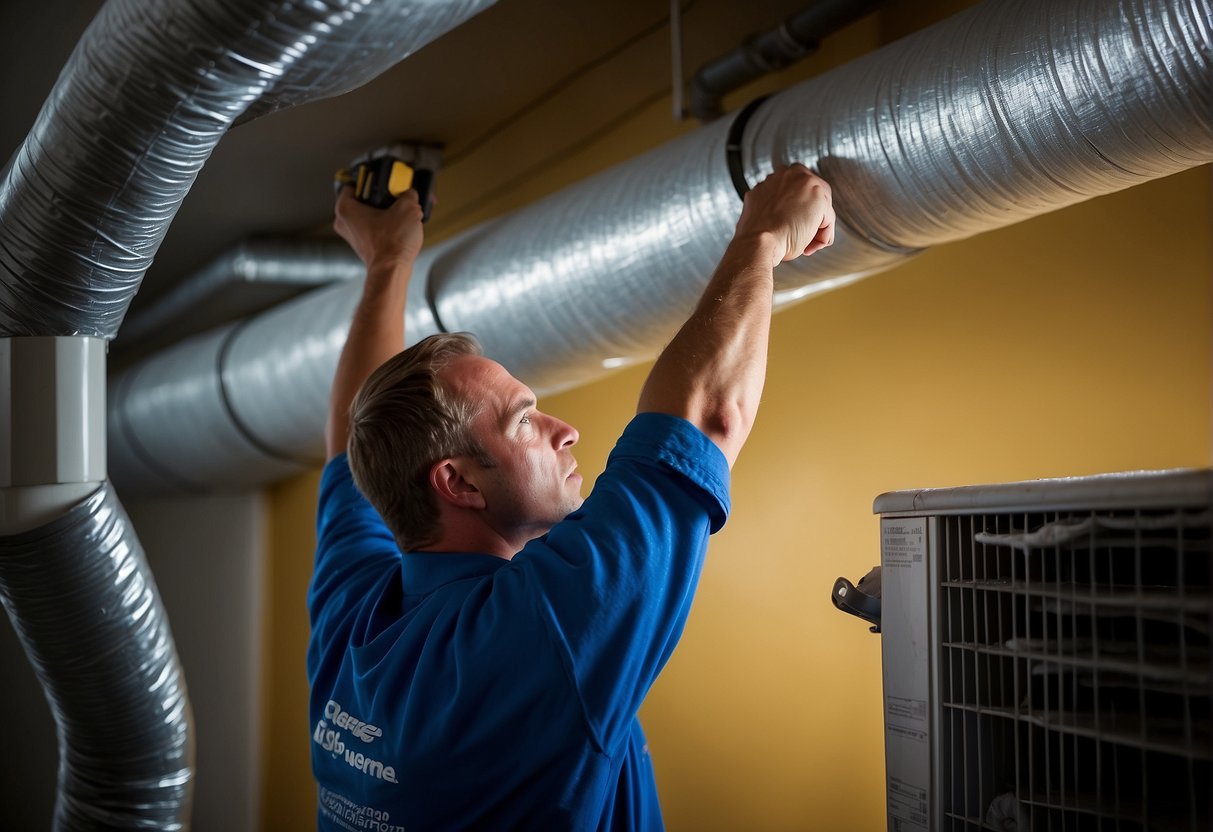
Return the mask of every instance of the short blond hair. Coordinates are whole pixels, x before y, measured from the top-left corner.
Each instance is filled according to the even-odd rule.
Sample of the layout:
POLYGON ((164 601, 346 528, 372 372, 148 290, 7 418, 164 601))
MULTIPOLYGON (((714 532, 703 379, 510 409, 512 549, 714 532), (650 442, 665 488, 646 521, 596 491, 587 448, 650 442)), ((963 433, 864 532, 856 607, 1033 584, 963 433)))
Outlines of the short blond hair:
POLYGON ((438 374, 454 357, 484 354, 479 342, 468 333, 444 333, 427 337, 384 363, 367 379, 351 403, 348 451, 349 464, 356 486, 376 509, 393 534, 401 551, 410 551, 435 543, 440 533, 437 499, 429 483, 429 470, 435 462, 450 457, 469 455, 488 465, 493 462, 471 433, 470 424, 475 414, 474 404, 457 398, 441 384, 438 374))

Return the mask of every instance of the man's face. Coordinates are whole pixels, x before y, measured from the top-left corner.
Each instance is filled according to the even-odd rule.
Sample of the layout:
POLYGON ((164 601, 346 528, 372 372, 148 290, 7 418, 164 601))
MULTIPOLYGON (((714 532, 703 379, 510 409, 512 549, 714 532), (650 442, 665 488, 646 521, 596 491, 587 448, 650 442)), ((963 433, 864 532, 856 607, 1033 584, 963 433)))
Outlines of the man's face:
POLYGON ((565 422, 537 410, 535 394, 494 361, 480 356, 461 356, 452 360, 439 374, 442 382, 452 394, 473 404, 472 433, 496 464, 488 469, 470 460, 469 477, 480 490, 486 503, 486 519, 505 537, 519 536, 527 540, 538 537, 581 505, 581 475, 575 472, 577 464, 570 448, 578 441, 578 432, 565 422))

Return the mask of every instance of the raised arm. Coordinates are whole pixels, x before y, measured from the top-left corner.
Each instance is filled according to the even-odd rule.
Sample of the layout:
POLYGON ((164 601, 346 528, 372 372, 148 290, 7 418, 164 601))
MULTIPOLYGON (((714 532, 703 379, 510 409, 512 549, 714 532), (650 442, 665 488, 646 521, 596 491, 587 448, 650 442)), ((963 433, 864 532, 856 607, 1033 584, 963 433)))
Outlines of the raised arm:
POLYGON ((359 388, 375 369, 404 348, 404 313, 413 265, 423 241, 422 212, 416 192, 409 190, 387 209, 377 209, 358 202, 349 186, 343 188, 336 202, 334 229, 348 242, 367 268, 367 275, 360 300, 355 309, 346 342, 340 356, 331 392, 325 434, 326 458, 331 459, 345 451, 349 430, 349 407, 359 388))
POLYGON ((747 194, 735 234, 693 314, 659 357, 642 390, 637 412, 660 412, 682 417, 692 422, 720 447, 731 468, 752 427, 764 383, 774 283, 773 268, 781 262, 813 253, 833 243, 835 218, 829 185, 801 164, 779 168, 747 194))

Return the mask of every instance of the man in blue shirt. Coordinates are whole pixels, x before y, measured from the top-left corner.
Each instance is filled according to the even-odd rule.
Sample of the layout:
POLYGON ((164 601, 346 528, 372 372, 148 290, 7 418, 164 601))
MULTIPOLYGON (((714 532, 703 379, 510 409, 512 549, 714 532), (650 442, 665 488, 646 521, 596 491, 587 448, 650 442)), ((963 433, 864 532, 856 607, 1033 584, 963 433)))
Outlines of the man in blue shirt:
POLYGON ((708 540, 727 517, 729 472, 753 424, 764 380, 775 265, 831 244, 835 226, 829 186, 801 165, 780 169, 748 193, 734 237, 694 313, 655 363, 640 397, 637 415, 624 431, 589 497, 583 501, 572 447, 579 439, 575 428, 539 410, 534 394, 464 335, 435 335, 402 352, 406 289, 422 240, 421 210, 412 191, 382 212, 355 202, 347 188, 338 199, 335 227, 367 265, 367 278, 334 379, 326 436, 329 461, 321 481, 316 562, 309 598, 312 632, 308 656, 313 769, 320 786, 320 830, 587 829, 661 829, 662 821, 647 744, 635 714, 678 641, 693 597, 708 540))

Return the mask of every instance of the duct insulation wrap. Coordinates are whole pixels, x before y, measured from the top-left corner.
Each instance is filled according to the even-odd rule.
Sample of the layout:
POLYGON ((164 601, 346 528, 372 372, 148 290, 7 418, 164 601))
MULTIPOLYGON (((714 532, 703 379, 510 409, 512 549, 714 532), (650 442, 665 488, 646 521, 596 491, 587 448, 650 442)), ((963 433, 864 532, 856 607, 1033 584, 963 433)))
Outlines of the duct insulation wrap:
MULTIPOLYGON (((111 480, 126 493, 143 494, 167 491, 201 492, 219 483, 226 487, 256 486, 323 464, 328 394, 363 279, 322 288, 244 322, 191 338, 140 362, 111 380, 109 389, 108 434, 111 480)), ((424 296, 425 280, 412 281, 404 331, 410 344, 438 331, 424 296)), ((438 245, 422 253, 415 266, 419 275, 445 248, 438 245)))
POLYGON ((331 283, 356 279, 364 275, 364 266, 342 240, 251 240, 237 244, 150 305, 126 318, 120 332, 120 343, 129 344, 172 328, 178 329, 187 317, 191 333, 210 328, 198 318, 208 318, 205 310, 211 310, 210 324, 233 320, 275 304, 269 300, 331 283))
POLYGON ((1213 4, 1206 0, 1010 0, 984 3, 773 99, 750 120, 743 151, 749 181, 761 180, 778 161, 797 160, 815 168, 833 185, 836 210, 852 230, 874 244, 916 249, 957 240, 1213 160, 1213 4))
MULTIPOLYGON (((726 121, 713 124, 469 233, 433 262, 427 274, 438 317, 448 331, 472 331, 481 339, 487 353, 540 393, 552 393, 581 384, 613 368, 652 358, 691 314, 732 235, 742 205, 724 162, 729 125, 726 121)), ((871 246, 840 229, 834 247, 821 253, 809 280, 846 277, 890 267, 907 254, 871 246)), ((802 272, 779 269, 778 290, 797 288, 807 282, 802 272)))
MULTIPOLYGON (((787 90, 761 104, 741 135, 741 159, 751 185, 778 163, 801 162, 821 170, 832 183, 839 220, 835 246, 776 269, 776 301, 779 306, 893 267, 925 246, 959 239, 1213 160, 1213 0, 1142 0, 1096 3, 1085 0, 993 0, 867 56, 787 90)), ((569 388, 656 354, 690 313, 728 242, 741 206, 726 165, 727 120, 714 123, 516 212, 448 241, 415 266, 409 314, 418 314, 420 298, 431 299, 441 328, 476 332, 489 354, 542 394, 569 388)), ((327 393, 348 319, 312 327, 308 317, 327 304, 353 306, 361 284, 333 287, 322 303, 306 297, 249 324, 244 344, 266 344, 268 352, 240 351, 249 368, 229 359, 222 370, 242 413, 256 413, 259 437, 291 436, 292 447, 319 447, 327 393)), ((123 414, 133 435, 167 431, 168 402, 141 420, 123 414)), ((210 481, 213 486, 246 479, 239 469, 257 465, 253 456, 210 481)), ((175 465, 209 466, 178 442, 175 465)), ((130 396, 143 400, 158 396, 137 379, 130 396)))
MULTIPOLYGON (((742 134, 741 149, 750 184, 760 180, 779 163, 800 162, 821 171, 833 187, 840 223, 835 247, 779 268, 776 285, 781 301, 895 265, 915 250, 986 231, 1213 159, 1213 11, 1208 0, 1141 0, 1095 3, 1079 0, 1003 0, 978 7, 771 98, 759 107, 742 134)), ((435 262, 430 275, 439 318, 448 329, 475 331, 490 354, 533 387, 561 390, 603 374, 603 367, 653 356, 689 314, 728 240, 740 207, 724 166, 726 124, 709 126, 496 222, 435 262)))
POLYGON ((163 607, 139 542, 114 490, 106 484, 57 520, 21 534, 0 537, 0 597, 47 696, 58 730, 60 762, 54 829, 65 830, 188 829, 193 767, 192 721, 184 679, 163 607))
POLYGON ((488 5, 493 0, 388 0, 354 3, 343 0, 109 0, 86 30, 27 136, 0 179, 0 336, 84 334, 112 339, 183 198, 220 138, 237 119, 346 92, 370 79, 488 5))

